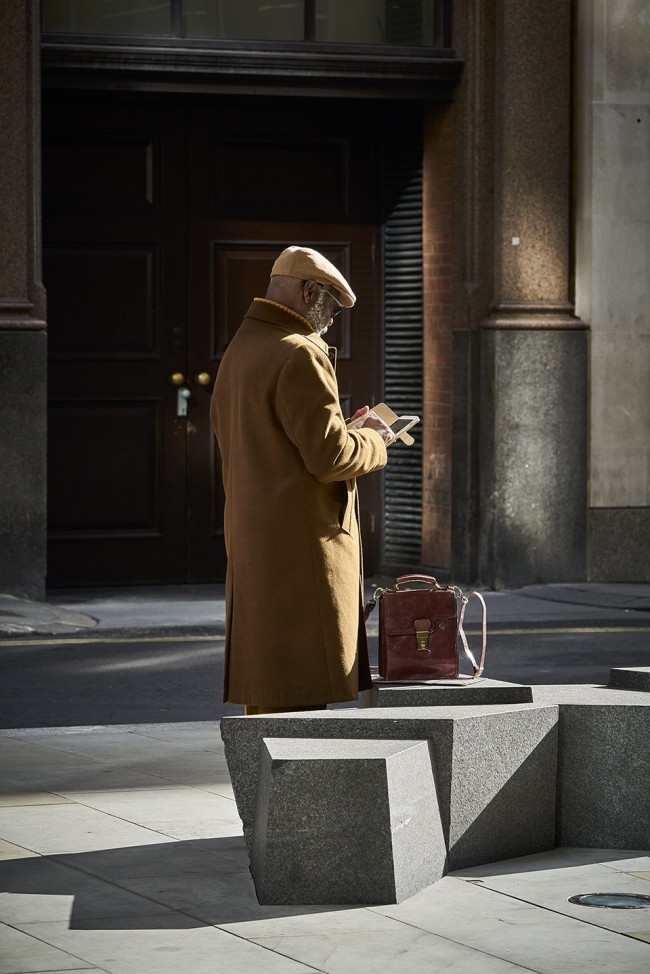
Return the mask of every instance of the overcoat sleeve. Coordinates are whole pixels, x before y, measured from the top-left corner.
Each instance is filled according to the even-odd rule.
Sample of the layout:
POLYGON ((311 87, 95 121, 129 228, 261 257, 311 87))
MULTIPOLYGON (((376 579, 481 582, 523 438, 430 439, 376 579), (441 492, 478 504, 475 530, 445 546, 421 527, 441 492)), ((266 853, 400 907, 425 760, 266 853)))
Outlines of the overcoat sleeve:
POLYGON ((336 379, 330 360, 316 345, 301 345, 295 347, 282 368, 276 389, 276 414, 286 434, 298 450, 309 473, 322 483, 347 480, 383 468, 387 461, 386 445, 378 431, 368 428, 348 432, 340 407, 336 379))

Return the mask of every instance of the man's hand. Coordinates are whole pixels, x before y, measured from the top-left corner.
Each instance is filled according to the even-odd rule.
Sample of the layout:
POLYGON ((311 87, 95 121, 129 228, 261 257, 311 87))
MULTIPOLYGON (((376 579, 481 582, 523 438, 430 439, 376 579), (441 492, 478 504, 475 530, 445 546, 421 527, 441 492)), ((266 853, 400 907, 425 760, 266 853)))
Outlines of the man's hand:
POLYGON ((372 428, 379 432, 387 445, 393 442, 395 438, 389 426, 385 423, 375 414, 371 414, 371 410, 367 405, 357 410, 351 418, 347 421, 347 425, 349 426, 367 416, 363 423, 361 423, 356 428, 372 428))
POLYGON ((352 424, 366 415, 370 410, 367 405, 362 407, 355 412, 353 416, 346 420, 346 425, 350 426, 352 424))
POLYGON ((387 424, 377 417, 371 416, 366 419, 362 425, 363 428, 372 428, 379 432, 387 445, 391 444, 395 438, 391 429, 387 424))

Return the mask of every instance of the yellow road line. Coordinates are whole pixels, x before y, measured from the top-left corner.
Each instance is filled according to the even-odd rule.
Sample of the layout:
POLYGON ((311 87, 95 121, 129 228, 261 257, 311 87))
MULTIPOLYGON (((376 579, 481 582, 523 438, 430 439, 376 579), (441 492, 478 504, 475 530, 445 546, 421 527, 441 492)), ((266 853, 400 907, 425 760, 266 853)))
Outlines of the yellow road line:
MULTIPOLYGON (((170 642, 225 641, 225 635, 168 635, 139 637, 83 636, 72 635, 65 637, 50 638, 45 635, 39 639, 34 638, 6 639, 0 637, 0 646, 25 646, 103 644, 137 644, 170 642)), ((488 626, 488 636, 536 635, 555 634, 560 635, 621 633, 650 633, 650 627, 629 626, 624 626, 543 628, 493 629, 488 626)), ((481 630, 465 629, 467 635, 480 636, 481 630)), ((377 636, 377 630, 369 630, 368 635, 377 636)))
POLYGON ((225 635, 202 635, 134 637, 112 637, 108 636, 86 637, 79 637, 72 635, 67 637, 53 639, 44 636, 40 639, 0 639, 0 646, 16 646, 88 644, 150 643, 196 641, 225 640, 225 635))
MULTIPOLYGON (((560 628, 548 627, 544 628, 506 629, 493 629, 488 625, 487 632, 489 636, 559 634, 580 634, 617 633, 650 633, 650 627, 641 627, 632 625, 626 626, 596 627, 566 627, 560 628)), ((464 627, 465 633, 472 636, 481 636, 481 630, 471 629, 464 627)), ((368 630, 368 635, 378 636, 378 629, 368 630)))
MULTIPOLYGON (((488 625, 488 635, 536 635, 549 633, 554 634, 572 634, 583 633, 587 634, 610 633, 645 633, 650 632, 650 627, 638 627, 632 625, 628 626, 594 627, 544 628, 509 629, 491 629, 488 625)), ((472 630, 466 629, 466 634, 480 635, 481 630, 472 630)))

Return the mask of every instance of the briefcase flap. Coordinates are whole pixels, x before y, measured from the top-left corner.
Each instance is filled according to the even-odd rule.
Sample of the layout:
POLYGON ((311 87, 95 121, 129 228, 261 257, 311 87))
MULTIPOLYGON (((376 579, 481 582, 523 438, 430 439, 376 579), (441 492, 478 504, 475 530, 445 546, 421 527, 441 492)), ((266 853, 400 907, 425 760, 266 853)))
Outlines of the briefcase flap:
POLYGON ((416 622, 427 621, 427 630, 442 629, 456 624, 456 599, 453 590, 432 590, 415 589, 411 590, 386 591, 381 598, 380 606, 382 617, 382 626, 386 635, 394 635, 412 633, 417 629, 416 622))

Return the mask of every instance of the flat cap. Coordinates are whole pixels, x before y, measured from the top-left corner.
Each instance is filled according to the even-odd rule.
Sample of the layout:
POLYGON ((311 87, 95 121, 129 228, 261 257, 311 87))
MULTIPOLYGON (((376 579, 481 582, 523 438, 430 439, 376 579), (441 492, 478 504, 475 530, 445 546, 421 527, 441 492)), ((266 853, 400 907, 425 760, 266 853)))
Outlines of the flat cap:
POLYGON ((355 304, 356 297, 349 284, 337 268, 326 258, 321 254, 313 249, 296 246, 290 246, 282 252, 276 260, 271 271, 271 277, 278 276, 284 276, 296 278, 302 280, 313 280, 326 285, 329 284, 335 288, 342 304, 349 308, 355 304))

